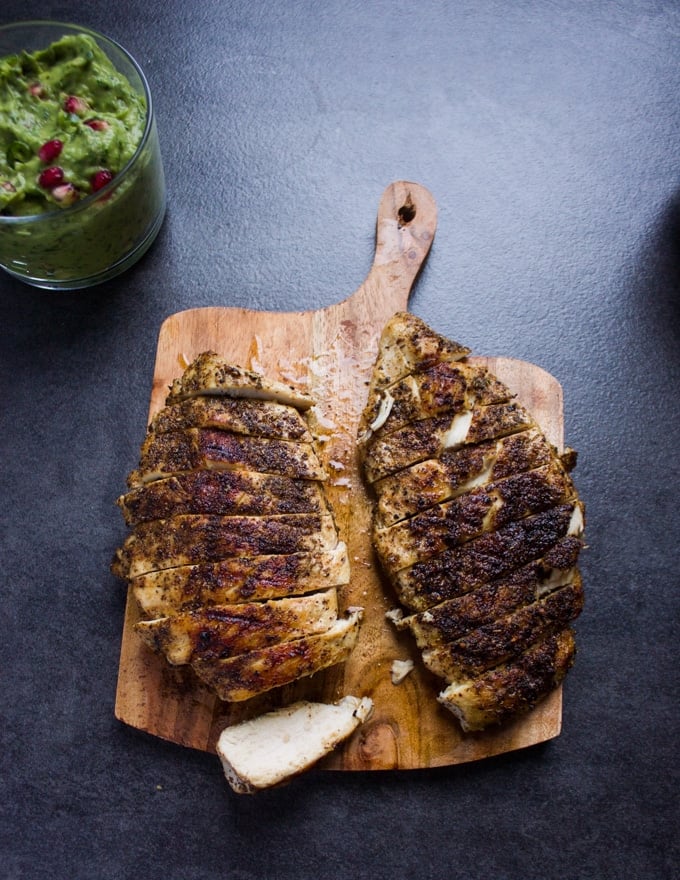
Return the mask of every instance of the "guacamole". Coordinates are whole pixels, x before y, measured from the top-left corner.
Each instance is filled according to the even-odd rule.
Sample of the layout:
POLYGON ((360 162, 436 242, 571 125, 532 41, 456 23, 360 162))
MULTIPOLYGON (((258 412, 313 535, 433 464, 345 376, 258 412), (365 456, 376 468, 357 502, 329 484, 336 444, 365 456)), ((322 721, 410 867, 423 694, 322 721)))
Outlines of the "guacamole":
POLYGON ((45 48, 32 52, 22 51, 0 59, 0 265, 11 274, 34 285, 55 289, 77 289, 112 277, 137 260, 154 240, 165 213, 165 186, 157 133, 143 79, 123 50, 101 37, 109 55, 88 33, 74 32, 63 36, 45 48), (129 73, 130 80, 113 64, 109 54, 129 73))
POLYGON ((144 132, 146 113, 145 102, 88 34, 66 35, 47 48, 30 54, 25 52, 0 60, 0 211, 6 215, 30 215, 69 206, 79 199, 103 187, 132 158, 144 132))

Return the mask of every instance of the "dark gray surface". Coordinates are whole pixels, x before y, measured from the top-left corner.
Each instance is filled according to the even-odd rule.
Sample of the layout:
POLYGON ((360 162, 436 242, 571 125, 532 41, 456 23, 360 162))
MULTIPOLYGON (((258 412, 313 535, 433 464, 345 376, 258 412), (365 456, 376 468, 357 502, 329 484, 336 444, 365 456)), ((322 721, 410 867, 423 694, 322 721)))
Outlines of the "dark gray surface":
POLYGON ((2 602, 0 876, 10 878, 233 878, 237 880, 300 878, 536 878, 669 878, 678 876, 678 482, 680 347, 680 178, 678 164, 680 5, 670 0, 469 2, 157 2, 3 0, 0 22, 39 16, 71 20, 102 30, 128 47, 146 70, 155 98, 169 191, 168 219, 152 251, 126 276, 85 294, 49 294, 0 278, 2 389, 2 602), (395 179, 414 179, 431 189, 439 205, 439 227, 410 307, 440 330, 481 352, 529 359, 555 374, 564 386, 567 442, 580 451, 576 480, 588 506, 587 607, 578 624, 579 656, 565 686, 563 734, 549 744, 471 765, 408 773, 310 774, 284 789, 240 799, 227 787, 215 758, 158 741, 116 723, 113 707, 124 596, 107 565, 125 530, 114 504, 144 431, 158 328, 166 315, 198 305, 235 305, 285 310, 330 305, 357 289, 371 263, 376 205, 385 186, 395 179))

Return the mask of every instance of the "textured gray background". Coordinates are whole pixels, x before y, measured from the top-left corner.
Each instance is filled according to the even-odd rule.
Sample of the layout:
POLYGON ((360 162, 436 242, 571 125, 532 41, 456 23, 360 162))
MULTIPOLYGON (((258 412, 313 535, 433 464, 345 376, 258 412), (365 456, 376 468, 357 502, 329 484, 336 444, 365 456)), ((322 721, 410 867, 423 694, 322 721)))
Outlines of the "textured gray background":
POLYGON ((104 31, 126 45, 144 66, 154 93, 169 190, 168 216, 156 244, 140 264, 120 279, 83 294, 48 294, 0 277, 2 598, 0 875, 7 878, 148 878, 261 880, 370 877, 376 880, 664 878, 678 877, 678 486, 680 326, 680 215, 678 159, 680 4, 668 0, 567 0, 372 2, 125 0, 2 0, 0 23, 37 16, 76 21, 104 31), (395 179, 414 179, 431 189, 440 208, 436 241, 411 301, 411 310, 476 351, 531 360, 556 375, 564 386, 567 442, 580 451, 576 480, 588 506, 587 607, 578 624, 579 657, 566 683, 564 733, 549 744, 471 765, 412 773, 310 774, 284 789, 240 799, 228 789, 215 758, 158 741, 116 723, 113 707, 124 596, 107 565, 125 530, 114 504, 144 431, 158 328, 167 315, 190 307, 218 304, 288 310, 333 304, 359 287, 372 260, 376 206, 384 187, 395 179))

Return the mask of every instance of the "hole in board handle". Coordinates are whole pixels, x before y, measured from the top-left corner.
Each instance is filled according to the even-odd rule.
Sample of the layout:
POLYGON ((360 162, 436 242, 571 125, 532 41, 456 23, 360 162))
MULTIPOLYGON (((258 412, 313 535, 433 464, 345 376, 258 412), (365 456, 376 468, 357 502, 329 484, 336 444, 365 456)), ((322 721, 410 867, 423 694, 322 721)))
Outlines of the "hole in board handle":
POLYGON ((416 215, 416 209, 409 192, 403 205, 399 208, 397 213, 400 227, 406 226, 408 223, 412 222, 416 215))

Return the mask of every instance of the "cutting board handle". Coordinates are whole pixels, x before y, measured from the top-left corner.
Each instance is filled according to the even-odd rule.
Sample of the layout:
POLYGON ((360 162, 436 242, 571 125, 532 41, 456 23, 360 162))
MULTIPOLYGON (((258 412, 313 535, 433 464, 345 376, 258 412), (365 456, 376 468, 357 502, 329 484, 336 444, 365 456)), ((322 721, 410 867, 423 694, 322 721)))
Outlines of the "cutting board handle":
POLYGON ((376 242, 374 260, 364 284, 351 296, 359 301, 355 305, 371 314, 386 318, 395 312, 406 308, 413 283, 428 254, 434 238, 437 221, 437 211, 435 199, 427 189, 418 183, 403 181, 395 181, 386 188, 379 203, 376 226, 376 242))

